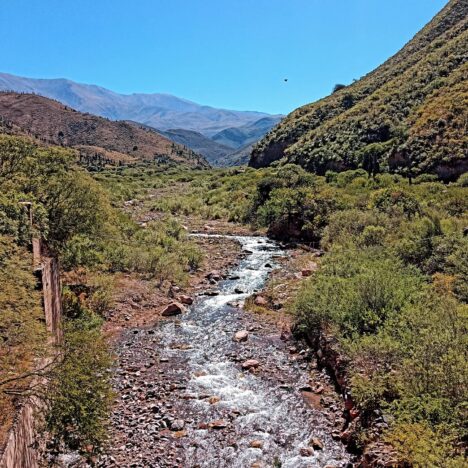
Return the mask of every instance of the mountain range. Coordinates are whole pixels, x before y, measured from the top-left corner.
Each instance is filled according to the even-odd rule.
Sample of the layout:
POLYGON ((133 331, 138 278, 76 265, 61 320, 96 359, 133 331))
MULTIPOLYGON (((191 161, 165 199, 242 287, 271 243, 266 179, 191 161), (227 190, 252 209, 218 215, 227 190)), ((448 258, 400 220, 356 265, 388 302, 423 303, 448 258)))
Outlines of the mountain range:
POLYGON ((81 160, 89 166, 94 166, 109 162, 120 164, 142 161, 157 161, 166 162, 170 161, 195 167, 209 167, 207 161, 201 156, 185 146, 177 144, 154 131, 142 128, 137 124, 125 121, 114 121, 90 114, 83 113, 64 105, 57 101, 37 95, 8 92, 0 92, 0 133, 27 135, 43 144, 69 147, 77 150, 81 160))
POLYGON ((20 93, 33 93, 56 100, 80 112, 92 114, 114 120, 127 120, 134 121, 164 132, 169 131, 176 136, 175 142, 182 142, 189 148, 200 153, 210 161, 214 161, 218 158, 225 158, 230 153, 224 146, 229 147, 234 152, 260 138, 281 120, 282 116, 252 111, 236 111, 205 106, 167 94, 120 94, 102 87, 90 84, 82 84, 66 79, 44 79, 26 78, 0 72, 0 91, 12 91, 20 93), (199 135, 186 131, 199 133, 207 139, 202 142, 199 135))
POLYGON ((468 4, 466 0, 452 0, 419 33, 396 54, 375 70, 348 86, 338 85, 330 96, 295 110, 253 148, 250 166, 262 167, 282 158, 302 166, 312 172, 323 174, 328 170, 338 171, 362 167, 370 172, 383 171, 396 172, 410 177, 423 173, 433 173, 445 180, 453 180, 468 169, 468 4))

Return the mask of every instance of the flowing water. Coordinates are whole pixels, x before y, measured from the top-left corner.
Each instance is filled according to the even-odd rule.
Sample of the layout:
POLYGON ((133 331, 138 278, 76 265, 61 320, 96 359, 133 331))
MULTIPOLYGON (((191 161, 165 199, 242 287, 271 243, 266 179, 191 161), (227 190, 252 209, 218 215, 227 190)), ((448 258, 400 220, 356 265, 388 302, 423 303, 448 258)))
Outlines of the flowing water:
POLYGON ((284 255, 279 246, 266 238, 235 236, 247 255, 230 273, 227 279, 219 282, 216 296, 201 295, 196 299, 188 312, 157 327, 160 355, 164 361, 178 363, 173 370, 175 381, 184 382, 181 386, 184 394, 179 403, 175 402, 176 417, 185 421, 182 467, 275 467, 292 468, 333 466, 340 467, 348 465, 349 457, 341 442, 331 437, 334 427, 333 413, 320 407, 313 408, 304 399, 300 389, 308 387, 310 376, 307 360, 301 354, 293 356, 285 343, 276 329, 255 324, 241 308, 231 306, 233 301, 241 301, 263 287, 279 255, 284 255), (250 328, 248 342, 240 343, 233 341, 233 334, 244 328, 250 328), (247 359, 257 359, 261 365, 253 372, 243 371, 241 364, 247 359), (317 437, 324 445, 323 450, 306 450, 312 437, 317 437))

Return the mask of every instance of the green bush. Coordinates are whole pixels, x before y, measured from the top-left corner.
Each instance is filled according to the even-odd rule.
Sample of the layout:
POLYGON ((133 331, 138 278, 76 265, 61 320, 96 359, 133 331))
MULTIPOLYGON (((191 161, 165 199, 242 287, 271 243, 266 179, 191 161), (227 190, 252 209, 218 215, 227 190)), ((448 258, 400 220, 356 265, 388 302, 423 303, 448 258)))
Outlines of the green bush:
POLYGON ((416 270, 405 266, 396 258, 378 249, 370 249, 363 251, 353 251, 335 252, 326 257, 319 272, 302 289, 295 303, 294 308, 302 326, 312 330, 318 326, 325 328, 329 325, 338 330, 340 337, 352 339, 357 336, 375 332, 402 309, 407 303, 415 299, 423 284, 423 280, 416 270))
POLYGON ((372 202, 372 206, 378 210, 393 216, 404 215, 410 219, 416 215, 421 213, 421 208, 419 203, 414 196, 400 189, 383 189, 373 194, 372 202))
POLYGON ((468 172, 466 172, 459 176, 457 183, 460 187, 468 187, 468 172))
POLYGON ((72 319, 68 319, 65 324, 65 340, 61 362, 53 369, 47 394, 47 400, 49 408, 46 419, 47 428, 58 444, 62 442, 72 450, 83 449, 87 446, 92 446, 92 451, 97 452, 107 438, 107 423, 113 396, 110 383, 112 359, 107 344, 100 331, 102 321, 94 314, 81 308, 75 303, 70 305, 65 300, 65 310, 68 315, 75 314, 79 311, 78 316, 72 319), (68 312, 67 308, 73 309, 68 312))
POLYGON ((434 174, 422 174, 418 176, 413 180, 414 185, 415 184, 428 183, 433 182, 437 182, 438 180, 438 176, 434 174))

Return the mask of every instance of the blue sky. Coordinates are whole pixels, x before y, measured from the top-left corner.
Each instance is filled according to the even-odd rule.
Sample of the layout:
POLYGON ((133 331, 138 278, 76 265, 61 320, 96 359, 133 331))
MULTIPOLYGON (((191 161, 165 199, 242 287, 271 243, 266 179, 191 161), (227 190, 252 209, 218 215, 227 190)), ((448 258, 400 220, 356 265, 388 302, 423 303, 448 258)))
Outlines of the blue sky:
POLYGON ((301 105, 329 94, 335 83, 348 83, 372 70, 400 48, 446 4, 447 0, 2 0, 0 11, 0 43, 1 71, 31 77, 51 78, 64 77, 81 82, 97 84, 122 93, 141 92, 165 92, 211 106, 243 110, 256 110, 274 113, 286 113, 301 105))

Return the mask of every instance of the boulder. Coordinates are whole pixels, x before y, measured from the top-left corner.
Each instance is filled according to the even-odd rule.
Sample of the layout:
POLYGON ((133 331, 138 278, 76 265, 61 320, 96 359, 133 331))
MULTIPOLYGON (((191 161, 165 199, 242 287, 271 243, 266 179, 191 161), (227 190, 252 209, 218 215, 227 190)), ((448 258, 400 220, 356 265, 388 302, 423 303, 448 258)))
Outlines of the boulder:
POLYGON ((171 424, 171 430, 174 431, 180 431, 184 429, 185 424, 184 420, 180 419, 176 419, 178 420, 174 420, 171 424))
POLYGON ((217 429, 217 430, 226 428, 228 426, 228 422, 225 420, 219 419, 221 420, 216 420, 208 424, 209 427, 213 429, 217 429))
POLYGON ((304 457, 310 457, 314 455, 314 451, 313 448, 309 447, 305 447, 300 449, 300 455, 304 457))
POLYGON ((319 439, 315 437, 314 437, 310 440, 309 444, 311 447, 317 450, 323 450, 324 446, 323 442, 319 439))
POLYGON ((249 334, 247 330, 241 330, 237 332, 236 332, 234 336, 234 341, 240 342, 244 342, 247 341, 249 334))
POLYGON ((203 295, 208 296, 215 296, 219 295, 219 291, 213 290, 208 290, 203 293, 203 295))
POLYGON ((210 280, 219 281, 222 279, 222 275, 217 271, 210 271, 206 276, 206 278, 210 280))
POLYGON ((257 360, 251 359, 250 359, 243 362, 242 367, 244 370, 255 369, 253 368, 258 368, 260 364, 257 360))
POLYGON ((179 295, 179 301, 183 304, 187 305, 191 305, 193 302, 193 298, 189 296, 185 295, 181 295, 180 297, 179 295))
POLYGON ((260 295, 256 297, 254 301, 254 304, 258 306, 264 307, 268 305, 268 303, 267 299, 260 295))
POLYGON ((252 448, 262 449, 263 447, 263 442, 260 440, 254 440, 250 442, 249 446, 252 448))
POLYGON ((162 310, 161 315, 164 316, 172 316, 180 314, 184 312, 186 312, 186 310, 185 306, 178 302, 172 302, 172 303, 168 305, 162 310))

